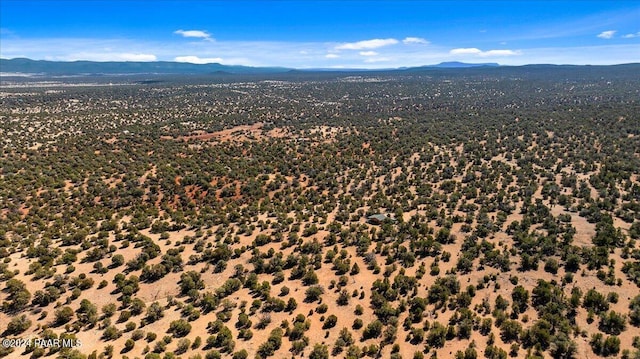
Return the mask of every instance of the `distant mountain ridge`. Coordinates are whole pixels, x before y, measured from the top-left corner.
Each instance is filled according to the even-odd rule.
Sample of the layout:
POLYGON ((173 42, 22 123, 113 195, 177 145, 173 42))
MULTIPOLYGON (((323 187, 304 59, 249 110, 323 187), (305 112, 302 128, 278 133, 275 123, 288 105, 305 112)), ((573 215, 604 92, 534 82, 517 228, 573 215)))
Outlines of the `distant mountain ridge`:
POLYGON ((460 68, 483 67, 497 67, 501 66, 497 63, 467 63, 455 61, 451 62, 443 62, 436 65, 426 67, 447 68, 460 68))
POLYGON ((69 62, 57 61, 35 60, 25 58, 5 59, 0 58, 0 73, 7 77, 13 74, 21 74, 51 76, 95 76, 118 75, 234 75, 286 75, 321 73, 362 73, 376 74, 385 73, 426 73, 467 74, 487 71, 491 72, 510 73, 515 71, 519 73, 529 72, 552 71, 558 72, 578 70, 583 71, 592 71, 597 69, 616 68, 621 71, 635 71, 640 69, 640 63, 636 63, 613 65, 570 65, 534 64, 519 66, 505 66, 494 63, 443 62, 438 64, 421 66, 379 69, 361 69, 355 68, 333 69, 322 68, 310 69, 296 69, 281 67, 254 67, 234 65, 223 65, 218 63, 198 64, 179 62, 160 61, 150 62, 109 62, 77 61, 69 62))
POLYGON ((13 59, 0 59, 0 72, 7 73, 26 73, 54 75, 103 74, 113 75, 118 74, 208 74, 219 73, 242 74, 253 74, 286 72, 291 69, 274 67, 254 67, 231 65, 223 65, 218 63, 198 64, 179 62, 158 61, 154 62, 109 62, 77 61, 67 62, 57 61, 35 60, 24 58, 17 58, 13 59))
MULTIPOLYGON (((255 67, 232 65, 223 65, 218 63, 198 64, 179 62, 160 61, 150 62, 116 62, 74 61, 68 62, 58 61, 36 60, 25 58, 17 58, 13 59, 0 59, 0 73, 21 73, 54 75, 101 74, 109 75, 122 74, 212 74, 216 73, 243 74, 260 74, 289 72, 294 69, 279 67, 255 67)), ((406 69, 433 68, 461 68, 484 67, 499 67, 498 63, 475 63, 453 62, 443 62, 439 64, 418 67, 402 68, 406 69)), ((365 71, 377 71, 368 69, 344 69, 344 71, 360 70, 365 71)), ((326 71, 329 69, 312 69, 306 71, 326 71)), ((388 70, 398 70, 396 69, 384 69, 388 70)), ((337 69, 330 69, 331 72, 337 69)))

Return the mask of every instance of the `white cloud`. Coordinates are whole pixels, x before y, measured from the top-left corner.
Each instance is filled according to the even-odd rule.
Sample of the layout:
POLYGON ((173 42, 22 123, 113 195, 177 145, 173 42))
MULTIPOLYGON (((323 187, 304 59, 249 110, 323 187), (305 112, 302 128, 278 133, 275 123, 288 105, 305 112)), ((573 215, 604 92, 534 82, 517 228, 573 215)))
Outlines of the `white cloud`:
POLYGON ((429 41, 423 38, 415 37, 407 37, 401 41, 405 44, 429 44, 429 41))
POLYGON ((483 52, 479 49, 475 48, 457 48, 455 49, 450 50, 450 54, 454 55, 465 54, 479 54, 483 52))
POLYGON ((205 31, 199 30, 184 30, 180 29, 175 31, 174 34, 176 34, 189 38, 201 38, 207 40, 211 40, 211 35, 205 31))
POLYGON ((179 56, 174 58, 174 61, 179 62, 183 62, 197 64, 219 63, 221 63, 224 61, 223 59, 218 57, 212 58, 201 58, 197 56, 179 56))
POLYGON ((640 37, 640 32, 638 32, 634 34, 632 33, 624 35, 623 38, 633 38, 640 37))
POLYGON ((521 53, 520 51, 516 51, 507 49, 497 50, 493 50, 483 51, 477 48, 457 48, 449 51, 450 55, 473 55, 481 57, 490 57, 511 56, 520 55, 521 53))
POLYGON ((519 51, 509 50, 490 50, 481 53, 480 56, 484 57, 497 56, 513 56, 518 55, 521 53, 519 51))
POLYGON ((330 53, 326 55, 325 54, 325 58, 332 59, 339 58, 340 56, 336 54, 330 53))
POLYGON ((143 61, 141 62, 150 61, 156 61, 157 57, 156 56, 152 54, 130 53, 121 53, 123 54, 118 54, 118 56, 121 60, 126 61, 143 61))
POLYGON ((393 60, 387 57, 382 57, 380 58, 368 58, 363 61, 367 63, 371 63, 388 62, 393 60))
POLYGON ((358 53, 362 56, 374 56, 378 55, 378 53, 374 51, 362 51, 358 53))
POLYGON ((115 61, 142 62, 146 62, 157 61, 157 56, 153 54, 137 53, 127 53, 105 52, 99 52, 99 50, 95 52, 89 51, 79 51, 55 58, 51 58, 51 60, 74 61, 83 61, 81 60, 102 62, 115 61))
POLYGON ((604 31, 597 35, 598 38, 607 39, 611 39, 617 31, 613 30, 607 30, 609 31, 604 31))
POLYGON ((374 49, 386 46, 397 44, 398 40, 391 38, 386 39, 374 39, 342 44, 335 47, 336 50, 359 50, 374 49))

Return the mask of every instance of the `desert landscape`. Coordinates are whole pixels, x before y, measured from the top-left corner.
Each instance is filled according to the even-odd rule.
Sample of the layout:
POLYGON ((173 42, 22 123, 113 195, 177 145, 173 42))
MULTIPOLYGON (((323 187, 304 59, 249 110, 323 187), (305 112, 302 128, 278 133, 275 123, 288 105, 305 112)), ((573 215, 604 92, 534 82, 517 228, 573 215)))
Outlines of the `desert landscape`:
POLYGON ((3 77, 0 95, 0 333, 0 358, 236 358, 600 358, 640 358, 640 109, 637 65, 614 67, 546 67, 304 75, 297 73, 237 78, 219 75, 188 80, 163 77, 149 81, 127 78, 37 82, 3 77))

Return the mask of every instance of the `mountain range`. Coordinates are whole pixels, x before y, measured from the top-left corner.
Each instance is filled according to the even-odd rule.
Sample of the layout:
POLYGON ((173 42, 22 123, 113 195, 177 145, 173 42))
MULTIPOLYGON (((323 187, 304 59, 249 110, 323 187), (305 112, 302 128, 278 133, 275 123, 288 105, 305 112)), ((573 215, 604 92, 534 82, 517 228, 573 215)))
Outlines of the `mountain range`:
MULTIPOLYGON (((231 65, 223 65, 218 63, 200 64, 161 61, 151 62, 104 62, 82 61, 65 62, 59 61, 33 60, 25 58, 16 58, 14 59, 0 59, 0 72, 5 74, 11 73, 54 75, 87 75, 106 74, 110 75, 123 74, 214 74, 218 73, 241 74, 261 74, 290 72, 295 69, 280 67, 254 67, 231 65)), ((483 67, 499 67, 498 63, 481 63, 477 64, 458 62, 444 62, 439 64, 420 67, 421 68, 460 68, 483 67)), ((328 69, 314 69, 308 71, 325 71, 328 69)), ((359 69, 345 69, 345 71, 351 71, 359 69)), ((294 71, 306 71, 298 69, 294 71)), ((412 68, 403 68, 403 70, 412 68)))
POLYGON ((114 76, 149 76, 178 77, 201 78, 213 76, 220 78, 233 77, 286 77, 341 76, 346 73, 375 75, 376 74, 401 75, 406 74, 425 74, 431 76, 479 75, 528 76, 551 76, 570 79, 578 72, 587 77, 599 78, 604 70, 612 78, 620 79, 637 78, 636 74, 640 72, 640 63, 613 65, 569 65, 535 64, 519 66, 505 66, 494 63, 443 62, 438 64, 415 67, 376 69, 294 69, 282 67, 255 67, 231 65, 223 65, 218 63, 200 64, 161 61, 153 62, 109 62, 75 61, 71 62, 35 60, 24 58, 0 59, 0 75, 5 78, 18 76, 39 78, 46 77, 77 77, 110 78, 114 76))

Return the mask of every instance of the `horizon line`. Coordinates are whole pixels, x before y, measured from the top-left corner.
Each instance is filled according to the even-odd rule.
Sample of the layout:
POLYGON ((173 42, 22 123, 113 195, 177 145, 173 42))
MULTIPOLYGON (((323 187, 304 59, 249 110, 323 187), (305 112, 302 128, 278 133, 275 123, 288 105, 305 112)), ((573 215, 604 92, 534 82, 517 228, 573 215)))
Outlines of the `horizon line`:
MULTIPOLYGON (((435 67, 446 64, 474 65, 470 67, 514 67, 537 66, 598 66, 603 67, 610 66, 631 65, 640 64, 640 62, 625 62, 606 64, 586 64, 564 63, 529 63, 518 65, 501 64, 497 62, 476 62, 454 61, 443 61, 438 63, 410 66, 402 66, 379 68, 353 67, 291 67, 275 65, 273 66, 252 66, 237 64, 223 64, 219 62, 214 62, 200 63, 184 61, 159 60, 145 61, 115 60, 100 61, 79 59, 75 60, 58 60, 36 59, 25 57, 14 57, 12 58, 0 57, 0 60, 8 61, 17 60, 27 60, 37 62, 60 63, 70 64, 81 62, 100 64, 116 63, 125 64, 144 64, 165 63, 190 65, 198 67, 204 67, 210 65, 216 65, 226 67, 238 67, 260 69, 269 69, 298 70, 308 71, 317 70, 342 72, 351 70, 370 71, 398 70, 419 68, 426 67, 435 67)), ((5 74, 8 72, 0 71, 5 74)))

